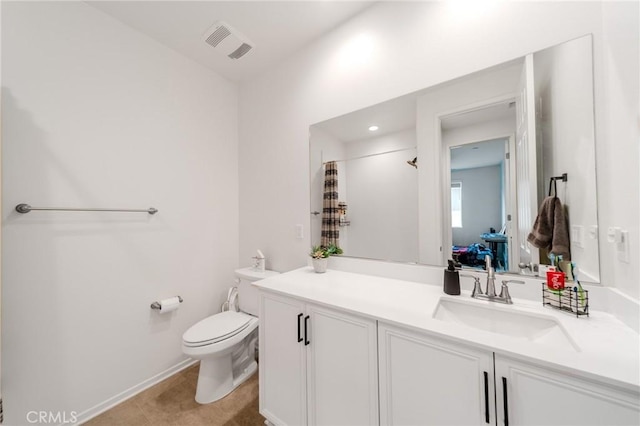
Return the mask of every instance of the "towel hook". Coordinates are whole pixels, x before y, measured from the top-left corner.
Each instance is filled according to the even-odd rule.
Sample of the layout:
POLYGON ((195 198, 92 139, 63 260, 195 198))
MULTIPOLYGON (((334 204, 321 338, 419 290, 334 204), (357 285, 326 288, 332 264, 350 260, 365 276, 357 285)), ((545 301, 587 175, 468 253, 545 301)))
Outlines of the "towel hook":
POLYGON ((548 196, 552 196, 552 183, 553 185, 554 192, 553 195, 555 197, 557 197, 557 181, 560 180, 564 182, 568 182, 568 177, 567 173, 563 173, 561 176, 557 176, 553 177, 550 178, 548 194, 548 196))

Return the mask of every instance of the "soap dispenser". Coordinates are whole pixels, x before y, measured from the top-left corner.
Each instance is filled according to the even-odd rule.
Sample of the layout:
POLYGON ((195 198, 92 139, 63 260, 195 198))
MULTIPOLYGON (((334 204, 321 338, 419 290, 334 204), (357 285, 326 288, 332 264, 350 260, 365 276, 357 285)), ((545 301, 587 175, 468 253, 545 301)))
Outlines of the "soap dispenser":
POLYGON ((444 273, 444 293, 451 295, 460 295, 460 283, 459 274, 455 267, 453 260, 448 260, 448 266, 444 273))
POLYGON ((254 270, 261 272, 265 272, 266 267, 265 266, 266 260, 264 254, 258 248, 257 253, 257 254, 254 258, 255 261, 254 266, 254 270))

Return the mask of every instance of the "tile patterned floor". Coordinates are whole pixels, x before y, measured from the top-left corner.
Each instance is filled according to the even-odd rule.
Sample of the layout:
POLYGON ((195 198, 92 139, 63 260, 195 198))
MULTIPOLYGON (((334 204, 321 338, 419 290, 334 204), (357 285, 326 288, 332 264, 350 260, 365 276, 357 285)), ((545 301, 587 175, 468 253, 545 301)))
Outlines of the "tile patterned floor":
POLYGON ((228 396, 211 404, 201 405, 194 401, 199 365, 196 364, 148 389, 85 423, 88 426, 142 426, 146 425, 161 426, 260 426, 264 425, 264 419, 258 412, 258 373, 255 374, 228 396))

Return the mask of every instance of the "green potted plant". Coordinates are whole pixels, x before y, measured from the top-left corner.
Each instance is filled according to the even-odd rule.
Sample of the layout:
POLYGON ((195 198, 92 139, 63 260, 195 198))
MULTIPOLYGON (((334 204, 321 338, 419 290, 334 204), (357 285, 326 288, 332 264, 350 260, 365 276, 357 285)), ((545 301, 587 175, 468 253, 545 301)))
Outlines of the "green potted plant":
POLYGON ((328 262, 328 258, 333 255, 339 255, 343 253, 342 249, 334 244, 331 244, 327 246, 322 246, 318 245, 312 247, 310 254, 312 261, 313 266, 316 273, 322 273, 326 272, 328 262))

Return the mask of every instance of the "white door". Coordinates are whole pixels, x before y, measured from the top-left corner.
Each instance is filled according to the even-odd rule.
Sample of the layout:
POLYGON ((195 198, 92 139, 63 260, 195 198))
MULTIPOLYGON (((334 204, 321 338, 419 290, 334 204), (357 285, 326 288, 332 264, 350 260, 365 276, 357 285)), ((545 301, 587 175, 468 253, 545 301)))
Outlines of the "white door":
POLYGON ((487 352, 464 346, 459 346, 385 324, 379 323, 379 341, 380 425, 495 425, 495 416, 493 360, 492 352, 487 352))
POLYGON ((307 313, 310 317, 309 323, 307 353, 307 372, 309 425, 322 425, 331 426, 346 425, 353 426, 378 424, 377 343, 376 321, 312 305, 307 305, 307 313))
POLYGON ((515 139, 513 135, 505 142, 505 147, 506 157, 504 170, 505 178, 505 193, 506 199, 505 203, 507 212, 506 223, 507 244, 506 248, 509 267, 507 271, 514 272, 519 272, 518 265, 519 261, 519 250, 517 210, 517 197, 516 178, 517 174, 515 156, 515 139))
POLYGON ((591 382, 505 358, 496 353, 495 364, 496 394, 498 425, 533 425, 537 426, 548 425, 568 426, 575 425, 640 425, 640 406, 638 395, 615 390, 609 387, 599 386, 591 382))
POLYGON ((532 228, 533 222, 537 214, 538 207, 537 186, 537 163, 535 121, 535 104, 533 66, 533 54, 526 55, 518 90, 518 94, 516 98, 516 152, 517 174, 517 206, 518 210, 517 221, 519 252, 519 261, 523 263, 539 263, 538 249, 534 247, 527 241, 527 237, 532 228))
POLYGON ((279 297, 261 292, 260 301, 260 322, 259 331, 260 335, 259 344, 260 348, 259 371, 260 413, 275 425, 305 425, 307 416, 306 407, 306 377, 305 372, 306 352, 304 343, 305 333, 305 323, 304 304, 294 299, 279 297))

